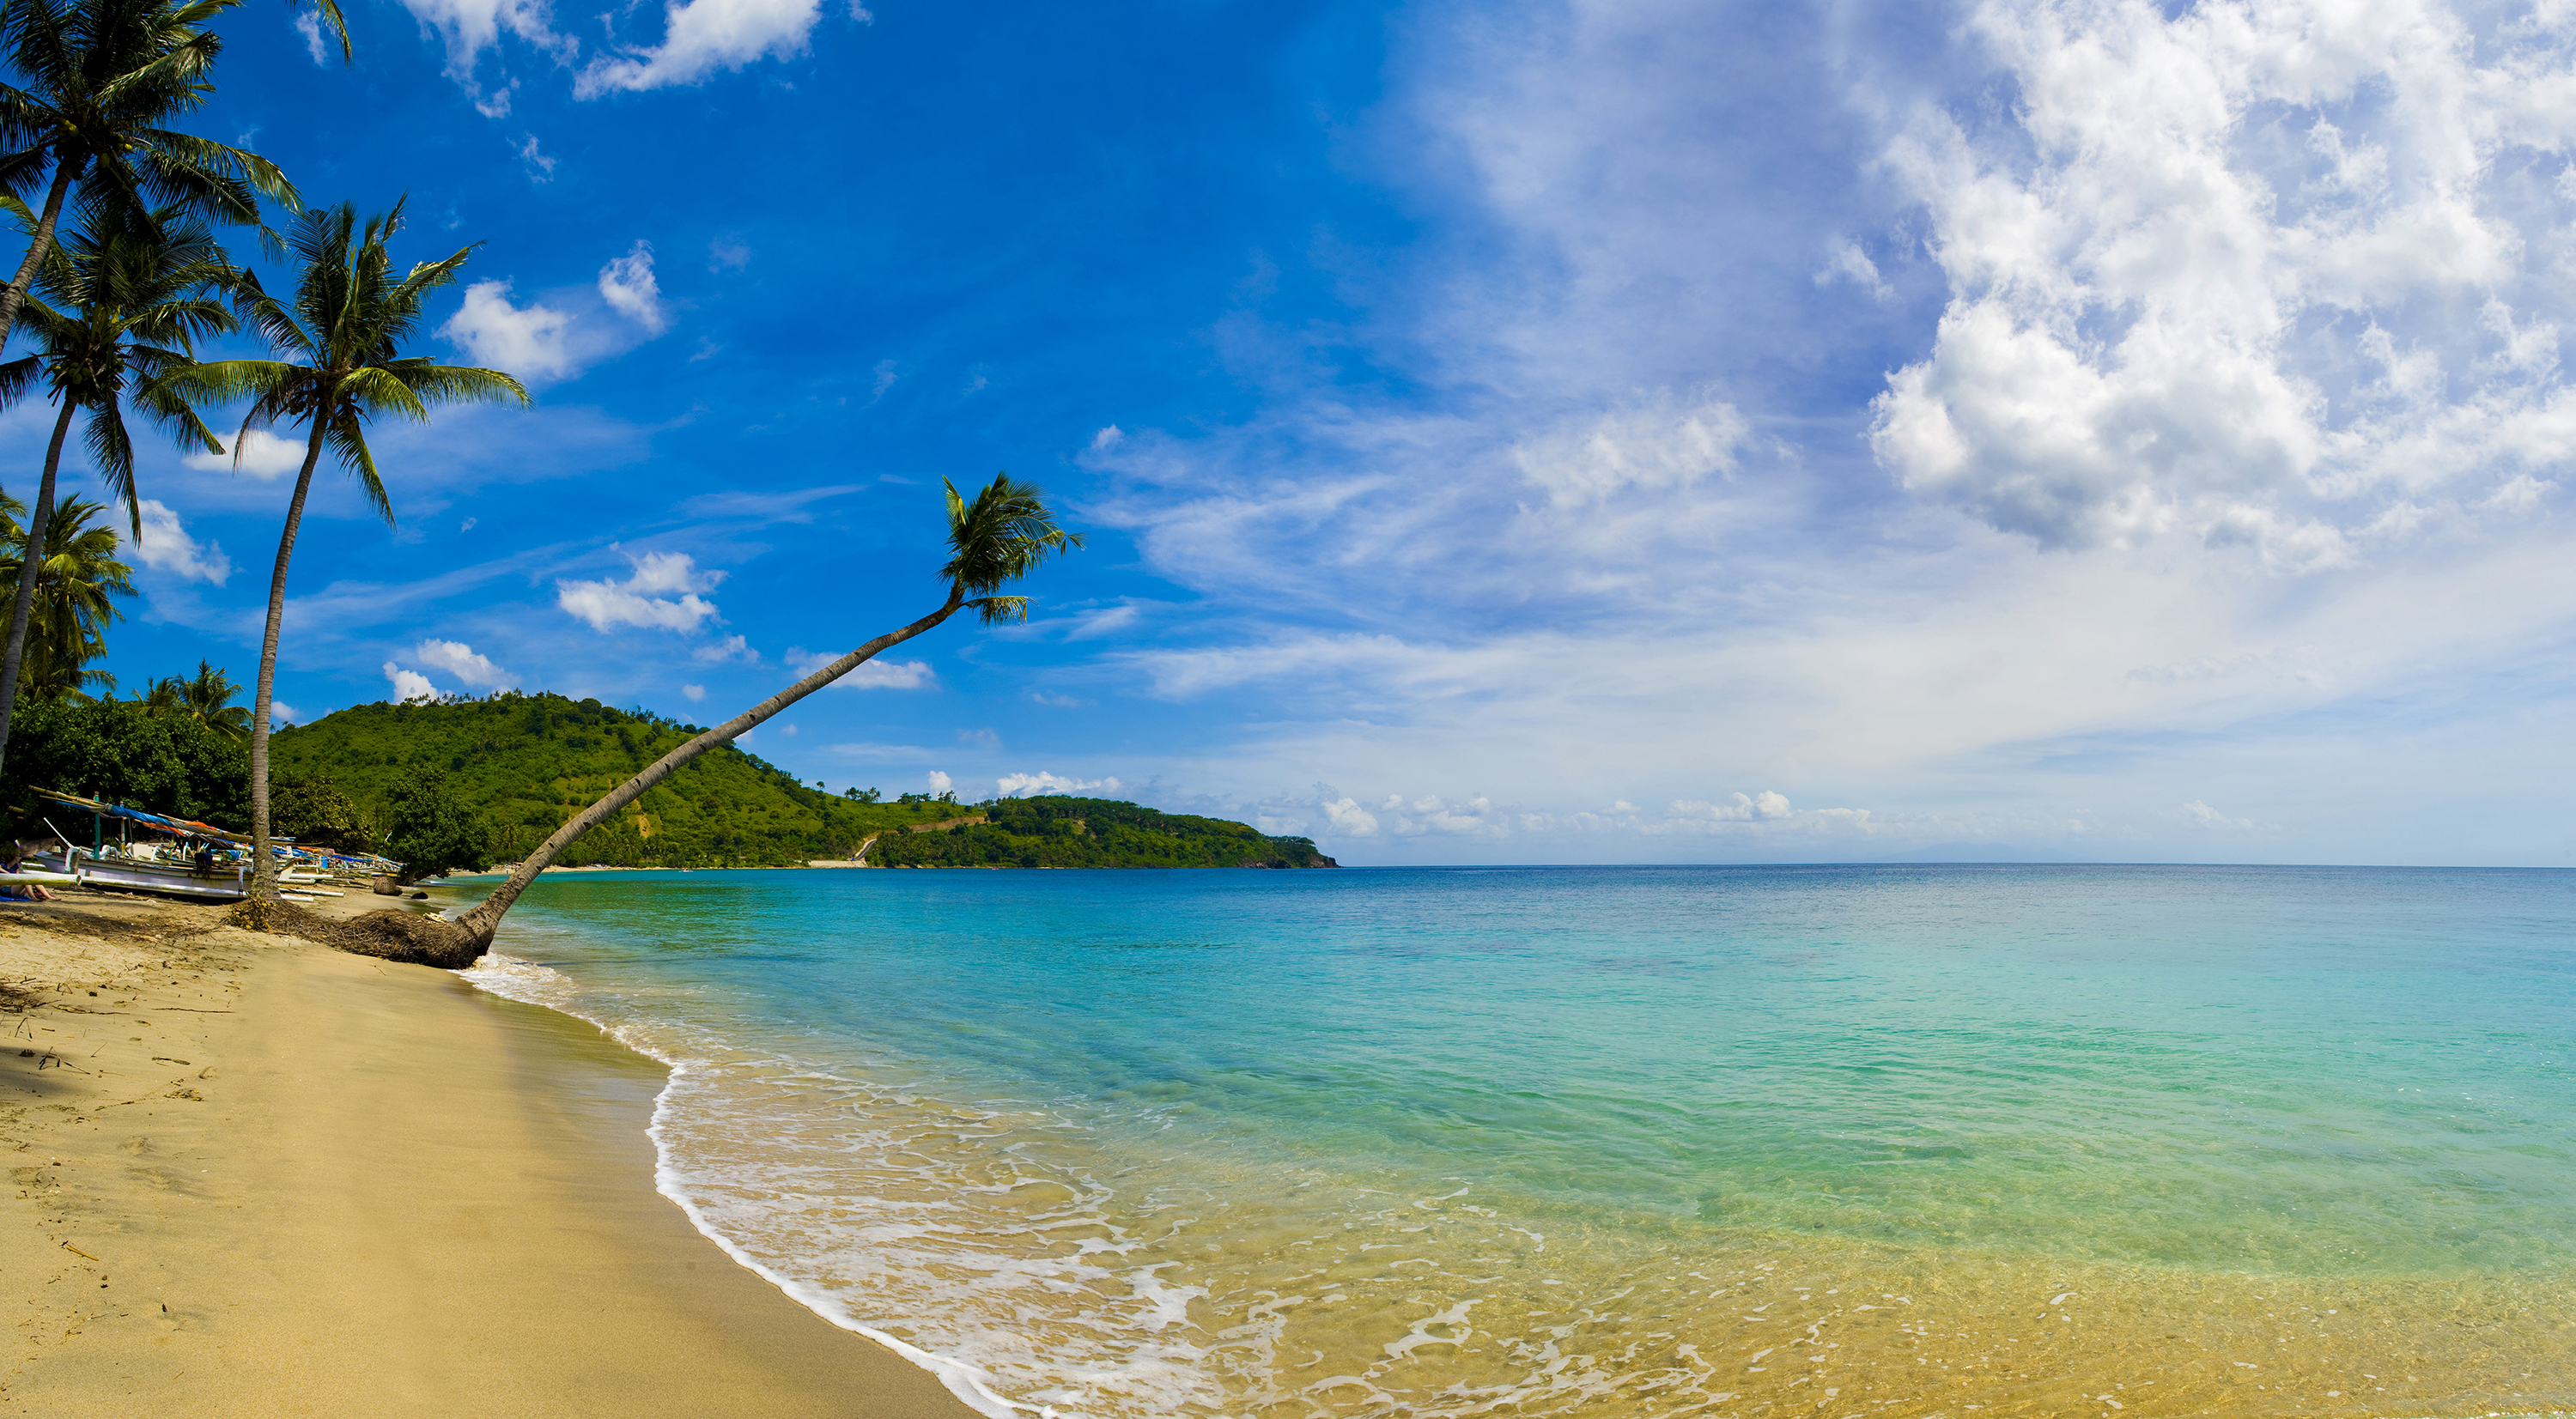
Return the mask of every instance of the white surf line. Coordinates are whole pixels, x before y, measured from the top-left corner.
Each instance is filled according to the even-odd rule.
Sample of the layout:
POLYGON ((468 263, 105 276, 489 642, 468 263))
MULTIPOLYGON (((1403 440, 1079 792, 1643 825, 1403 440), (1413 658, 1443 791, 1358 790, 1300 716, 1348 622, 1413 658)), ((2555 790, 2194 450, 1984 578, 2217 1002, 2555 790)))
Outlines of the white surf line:
POLYGON ((626 1049, 662 1064, 668 1073, 664 1088, 657 1093, 647 1135, 654 1145, 656 1191, 680 1207, 692 1226, 734 1260, 828 1323, 866 1337, 937 1377, 953 1396, 988 1419, 1080 1419, 1050 1406, 1029 1405, 1009 1400, 991 1388, 983 1371, 961 1360, 931 1352, 851 1318, 828 1295, 785 1276, 758 1260, 715 1226, 683 1188, 662 1134, 674 1090, 690 1066, 639 1044, 609 1024, 553 1002, 528 999, 499 988, 493 980, 477 979, 475 966, 451 972, 481 990, 589 1023, 626 1049))

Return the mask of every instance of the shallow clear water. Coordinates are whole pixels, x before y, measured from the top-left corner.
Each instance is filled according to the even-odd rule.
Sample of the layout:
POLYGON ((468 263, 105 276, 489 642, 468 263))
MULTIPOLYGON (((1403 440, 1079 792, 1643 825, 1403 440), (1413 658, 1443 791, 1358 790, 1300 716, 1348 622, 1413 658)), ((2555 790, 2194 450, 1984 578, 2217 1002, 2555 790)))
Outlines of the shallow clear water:
POLYGON ((670 1180, 716 1229, 813 1303, 972 1366, 1001 1401, 1077 1415, 1666 1414, 1850 1406, 1857 1412, 2164 1412, 2482 1412, 2576 1403, 2569 1284, 2576 1267, 2576 874, 2542 871, 2214 868, 1818 867, 1139 873, 826 871, 549 876, 514 911, 488 986, 587 1015, 680 1067, 658 1127, 670 1180))

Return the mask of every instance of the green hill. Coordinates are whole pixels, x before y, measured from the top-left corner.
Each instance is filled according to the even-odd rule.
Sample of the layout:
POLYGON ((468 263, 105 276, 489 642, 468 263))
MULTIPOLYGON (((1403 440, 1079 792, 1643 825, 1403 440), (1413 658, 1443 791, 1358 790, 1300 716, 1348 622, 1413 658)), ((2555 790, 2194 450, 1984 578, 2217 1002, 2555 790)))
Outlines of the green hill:
POLYGON ((1241 823, 1197 816, 1165 814, 1126 802, 1049 795, 979 804, 975 821, 909 828, 879 836, 866 858, 884 867, 1167 868, 1253 867, 1294 868, 1337 866, 1308 839, 1268 837, 1241 823))
MULTIPOLYGON (((845 858, 873 839, 865 858, 881 866, 1214 867, 1335 865, 1304 838, 1268 838, 1242 823, 1161 813, 1132 804, 1051 796, 962 807, 952 799, 879 803, 828 794, 737 748, 726 745, 702 755, 566 851, 558 864, 695 867, 796 865, 812 859, 845 858)), ((701 730, 663 717, 554 695, 507 692, 486 699, 356 706, 272 737, 272 773, 281 784, 327 778, 359 811, 382 824, 403 790, 435 777, 446 795, 490 824, 496 856, 507 861, 533 848, 573 814, 701 730)))
MULTIPOLYGON (((506 693, 480 700, 355 706, 272 737, 272 774, 279 779, 327 775, 361 810, 383 819, 398 787, 428 770, 444 774, 446 792, 490 823, 497 856, 510 860, 538 845, 568 818, 702 729, 657 716, 549 694, 506 693)), ((826 793, 737 748, 725 745, 702 755, 568 849, 559 865, 712 867, 787 865, 848 854, 870 835, 957 816, 953 802, 869 803, 826 793)))

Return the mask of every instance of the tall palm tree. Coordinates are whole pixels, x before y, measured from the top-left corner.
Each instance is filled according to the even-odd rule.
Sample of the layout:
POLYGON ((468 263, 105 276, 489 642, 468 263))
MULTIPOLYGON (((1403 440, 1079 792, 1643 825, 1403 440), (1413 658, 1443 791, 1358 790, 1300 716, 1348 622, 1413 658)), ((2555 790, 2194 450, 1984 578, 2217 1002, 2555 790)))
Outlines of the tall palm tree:
POLYGON ((144 700, 145 714, 157 717, 195 720, 224 738, 239 740, 248 734, 252 714, 248 708, 230 703, 241 690, 224 671, 201 659, 199 671, 193 678, 166 677, 153 685, 144 700))
MULTIPOLYGON (((174 207, 144 215, 112 198, 90 199, 82 228, 49 255, 33 293, 19 311, 19 323, 37 336, 39 352, 0 366, 0 407, 14 403, 41 380, 59 406, 29 526, 32 539, 47 540, 61 455, 75 414, 86 414, 85 443, 95 472, 123 502, 131 529, 140 536, 139 504, 133 478, 133 448, 124 417, 128 402, 182 445, 220 453, 223 447, 193 410, 154 381, 193 362, 193 342, 233 330, 236 321, 221 299, 239 275, 206 225, 174 207)), ((0 656, 0 755, 5 753, 36 584, 31 567, 17 581, 0 656)), ((12 197, 0 204, 25 212, 12 197)))
MULTIPOLYGON (((210 72, 222 41, 204 25, 240 0, 10 0, 0 8, 0 54, 23 83, 0 83, 0 188, 21 195, 45 181, 46 194, 17 274, 0 297, 0 332, 9 331, 51 248, 66 198, 75 184, 148 212, 175 203, 214 220, 258 226, 260 195, 296 211, 301 201, 278 167, 258 155, 168 128, 169 121, 204 104, 211 91, 210 72)), ((317 0, 338 26, 337 0, 317 0)))
POLYGON ((1003 474, 968 503, 950 483, 946 491, 951 557, 938 574, 948 582, 948 595, 937 609, 910 623, 872 639, 741 714, 679 746, 562 825, 515 868, 507 880, 484 901, 451 923, 400 912, 373 913, 360 921, 395 941, 394 954, 450 969, 468 965, 487 950, 505 913, 536 877, 567 847, 704 752, 733 740, 884 651, 935 628, 965 608, 975 610, 986 625, 1025 620, 1027 598, 996 593, 1031 572, 1050 552, 1060 554, 1083 545, 1080 536, 1060 528, 1037 488, 1003 474))
POLYGON ((104 672, 85 669, 85 663, 105 654, 104 630, 122 615, 111 598, 136 595, 129 566, 116 558, 119 540, 111 527, 90 525, 105 507, 74 496, 63 501, 48 529, 44 554, 28 566, 28 532, 4 509, 15 500, 0 500, 0 575, 34 586, 33 609, 26 634, 21 691, 32 699, 49 700, 81 695, 94 684, 114 685, 104 672))
POLYGON ((359 227, 352 204, 303 213, 286 239, 298 276, 291 302, 269 296, 247 275, 238 286, 242 317, 286 359, 212 362, 174 369, 155 382, 159 392, 194 403, 252 401, 234 446, 236 459, 250 430, 282 421, 307 424, 307 450, 288 508, 274 567, 250 732, 254 893, 263 904, 277 899, 270 851, 268 753, 274 682, 289 567, 310 485, 326 445, 358 479, 372 504, 390 525, 394 513, 365 438, 367 421, 384 414, 425 421, 433 404, 466 402, 530 402, 522 384, 504 372, 446 365, 400 352, 419 332, 428 295, 453 281, 473 250, 470 244, 442 261, 416 264, 396 280, 386 242, 402 227, 402 203, 359 227))

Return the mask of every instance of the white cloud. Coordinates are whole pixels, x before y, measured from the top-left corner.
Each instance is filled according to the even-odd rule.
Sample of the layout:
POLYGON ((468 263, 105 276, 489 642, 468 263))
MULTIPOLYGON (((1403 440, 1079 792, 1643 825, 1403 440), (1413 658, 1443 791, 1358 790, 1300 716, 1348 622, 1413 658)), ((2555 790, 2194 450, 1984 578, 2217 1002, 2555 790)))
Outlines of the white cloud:
MULTIPOLYGON (((538 137, 530 132, 518 149, 518 155, 532 182, 542 184, 550 181, 558 164, 557 159, 542 152, 538 137)), ((498 99, 500 110, 506 113, 507 105, 506 90, 498 99)), ((487 111, 487 116, 498 117, 500 113, 487 111)))
POLYGON ((150 569, 168 572, 187 580, 201 580, 221 588, 232 569, 219 544, 210 539, 201 546, 186 534, 177 513, 155 499, 143 499, 137 504, 141 515, 141 538, 132 545, 135 559, 150 569))
POLYGON ((1618 409, 1530 439, 1512 451, 1524 476, 1545 490, 1558 506, 1599 502, 1630 488, 1658 491, 1686 489, 1703 477, 1733 469, 1736 450, 1750 432, 1744 417, 1730 404, 1706 392, 1684 398, 1665 391, 1630 401, 1618 409))
POLYGON ((717 617, 717 607, 702 596, 722 581, 724 573, 696 571, 692 557, 684 553, 653 552, 637 556, 627 554, 635 572, 625 580, 557 580, 558 606, 603 634, 626 625, 691 633, 717 617))
MULTIPOLYGON (((721 70, 738 69, 765 57, 785 58, 802 52, 819 14, 819 0, 690 0, 665 6, 665 35, 659 47, 629 49, 618 57, 594 59, 576 78, 575 95, 584 99, 619 90, 633 91, 696 83, 721 70)), ((867 11, 854 7, 854 19, 868 20, 867 11)))
POLYGON ((308 447, 304 441, 284 438, 267 429, 252 429, 237 440, 219 439, 226 449, 221 455, 200 451, 186 455, 183 461, 187 467, 203 471, 238 472, 264 480, 299 471, 308 447), (240 456, 238 464, 233 456, 237 446, 240 456))
POLYGON ((285 725, 301 722, 301 717, 291 706, 272 698, 271 707, 272 730, 285 725))
POLYGON ((2348 565, 2576 452, 2576 394, 2558 378, 2556 326, 2514 313, 2564 308, 2556 213, 2527 201, 2508 152, 2576 147, 2576 98, 2561 21, 2503 24, 2481 35, 2441 5, 2209 4, 2166 13, 2148 4, 1991 0, 1973 7, 1967 28, 2011 75, 2010 122, 1966 122, 1931 104, 1908 116, 1884 161, 1931 215, 1931 247, 1951 295, 1929 355, 1896 372, 1877 404, 1872 447, 1904 486, 2052 549, 2144 544, 2166 533, 2250 548, 2284 572, 2348 565))
POLYGON ((401 702, 435 698, 437 694, 435 687, 426 677, 416 672, 399 667, 395 662, 387 661, 381 669, 392 686, 394 700, 401 702))
POLYGON ((310 58, 318 66, 327 66, 330 57, 317 14, 311 11, 303 11, 296 16, 295 28, 304 41, 310 58))
MULTIPOLYGON (((934 686, 937 677, 927 661, 891 661, 880 658, 864 662, 827 687, 837 689, 914 689, 934 686)), ((784 657, 799 679, 815 673, 842 654, 825 652, 809 653, 799 647, 790 647, 784 657)))
POLYGON ((515 683, 515 678, 464 642, 424 639, 416 647, 415 658, 427 668, 444 670, 462 683, 496 689, 515 683))
POLYGON ((703 701, 706 697, 707 692, 704 686, 695 684, 684 684, 681 688, 685 698, 694 703, 703 701))
POLYGON ((1885 302, 1895 294, 1873 261, 1857 243, 1846 237, 1837 237, 1829 245, 1827 263, 1813 275, 1813 283, 1822 288, 1839 281, 1847 281, 1858 286, 1878 301, 1885 302))
POLYGON ((757 664, 760 660, 759 652, 749 646, 745 635, 737 634, 694 648, 691 653, 693 658, 702 662, 719 663, 739 660, 747 664, 757 664))
POLYGON ((2250 819, 2230 816, 2200 800, 2192 800, 2181 804, 2178 810, 2190 827, 2206 831, 2244 831, 2254 829, 2257 825, 2250 819))
POLYGON ((568 313, 533 302, 525 307, 514 307, 509 298, 511 286, 505 279, 471 283, 458 312, 440 328, 439 334, 464 348, 477 365, 510 373, 526 381, 541 381, 568 375, 577 368, 567 340, 574 318, 568 313))
POLYGON ((933 771, 928 772, 927 779, 930 794, 943 795, 953 791, 953 781, 950 775, 943 771, 933 771))
POLYGON ((441 35, 447 52, 446 73, 487 109, 487 116, 500 116, 492 108, 506 113, 507 88, 497 100, 484 100, 474 77, 480 53, 494 46, 502 33, 507 32, 567 63, 578 48, 572 39, 552 33, 545 0, 402 0, 423 27, 441 35))
POLYGON ((1327 816, 1331 832, 1356 837, 1374 837, 1380 828, 1377 818, 1351 798, 1345 796, 1338 799, 1324 802, 1320 805, 1327 816))
POLYGON ((649 243, 639 239, 627 255, 611 260, 600 269, 597 285, 601 295, 611 307, 643 327, 651 334, 658 335, 667 327, 667 321, 653 269, 653 255, 649 243))
POLYGON ((1044 770, 1034 774, 1016 773, 1001 776, 997 781, 998 797, 1034 796, 1048 794, 1073 794, 1101 790, 1116 793, 1124 791, 1120 780, 1112 776, 1094 780, 1060 777, 1044 770))

